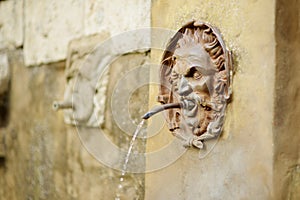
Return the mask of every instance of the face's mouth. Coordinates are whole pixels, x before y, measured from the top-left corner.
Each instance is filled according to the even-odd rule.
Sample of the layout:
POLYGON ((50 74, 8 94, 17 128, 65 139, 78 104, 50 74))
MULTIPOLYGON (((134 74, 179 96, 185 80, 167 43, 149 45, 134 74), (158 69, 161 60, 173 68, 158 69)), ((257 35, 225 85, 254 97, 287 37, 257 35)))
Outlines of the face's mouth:
POLYGON ((188 111, 192 111, 193 110, 197 107, 199 107, 207 111, 213 110, 213 106, 211 102, 208 102, 203 100, 199 98, 195 98, 194 96, 182 96, 181 99, 180 99, 183 105, 183 107, 182 108, 188 111))
POLYGON ((183 109, 185 109, 189 111, 193 110, 197 105, 197 103, 195 99, 185 98, 187 97, 182 97, 181 101, 183 105, 183 109))
POLYGON ((201 108, 207 111, 209 111, 212 109, 211 104, 203 101, 201 101, 197 98, 193 98, 193 96, 182 96, 179 103, 173 103, 165 104, 158 106, 155 107, 148 112, 143 116, 142 117, 143 119, 147 119, 156 114, 164 110, 179 108, 183 110, 183 112, 184 116, 189 117, 195 117, 197 113, 199 108, 201 108))
POLYGON ((203 134, 206 130, 208 125, 208 118, 213 115, 213 113, 208 111, 213 110, 212 106, 213 104, 202 99, 197 95, 191 95, 187 96, 183 96, 181 97, 179 102, 177 103, 170 103, 157 106, 153 108, 142 117, 145 120, 162 111, 172 109, 181 109, 181 114, 183 118, 182 120, 184 120, 184 124, 191 129, 192 133, 195 135, 199 135, 203 134))
POLYGON ((209 122, 209 120, 213 115, 214 112, 210 112, 210 111, 215 109, 213 109, 213 105, 214 104, 209 101, 205 101, 205 99, 200 96, 191 94, 192 95, 181 97, 180 99, 182 103, 182 114, 186 125, 190 128, 194 135, 199 135, 203 134, 206 130, 209 122))

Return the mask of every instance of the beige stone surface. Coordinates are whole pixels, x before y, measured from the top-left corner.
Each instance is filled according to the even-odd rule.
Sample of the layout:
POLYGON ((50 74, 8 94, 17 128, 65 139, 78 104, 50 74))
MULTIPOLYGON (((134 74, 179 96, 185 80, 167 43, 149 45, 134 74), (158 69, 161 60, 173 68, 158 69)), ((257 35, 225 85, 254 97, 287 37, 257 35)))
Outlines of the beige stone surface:
POLYGON ((103 31, 109 30, 112 35, 118 34, 125 31, 133 30, 139 28, 146 28, 150 27, 150 20, 151 0, 134 0, 128 1, 118 0, 104 1, 90 0, 85 2, 85 19, 84 17, 85 34, 91 34, 103 31))
MULTIPOLYGON (((133 53, 118 57, 115 61, 111 63, 109 70, 109 82, 107 90, 107 97, 105 109, 105 121, 102 127, 106 131, 107 135, 113 143, 119 147, 119 151, 127 151, 134 131, 140 121, 142 114, 146 112, 148 105, 148 94, 149 86, 147 85, 140 86, 131 91, 130 90, 131 86, 136 86, 140 82, 147 81, 149 78, 149 69, 141 67, 149 60, 149 55, 146 53, 133 53), (125 79, 133 70, 135 75, 134 78, 125 79), (113 95, 117 92, 117 96, 113 95)), ((141 173, 127 173, 124 179, 122 192, 120 192, 122 197, 121 199, 144 199, 145 185, 144 186, 145 175, 141 173)), ((138 158, 137 160, 133 154, 129 160, 128 168, 134 168, 138 167, 141 172, 145 169, 145 158, 138 158)), ((140 138, 136 140, 133 148, 133 152, 145 153, 146 140, 140 138)), ((124 158, 120 152, 119 158, 122 162, 124 158)), ((113 189, 113 193, 118 190, 113 189)), ((121 168, 123 164, 121 161, 121 168)))
POLYGON ((276 40, 277 44, 276 55, 276 81, 275 85, 274 122, 274 188, 275 194, 278 199, 300 199, 300 136, 299 132, 300 128, 299 118, 300 120, 300 97, 299 93, 300 87, 300 72, 299 68, 300 62, 300 29, 299 25, 300 21, 299 17, 300 11, 300 2, 296 1, 292 1, 288 2, 279 0, 276 5, 276 40))
POLYGON ((44 1, 28 0, 25 4, 25 9, 24 13, 25 19, 24 57, 26 66, 31 65, 38 65, 42 63, 50 63, 66 59, 68 42, 74 39, 83 36, 103 32, 108 32, 112 35, 139 28, 150 27, 150 1, 137 0, 124 2, 120 0, 104 1, 75 1, 71 0, 61 1, 57 0, 53 1, 49 0, 44 1))
MULTIPOLYGON (((64 87, 66 83, 64 66, 67 63, 63 62, 37 67, 25 68, 23 60, 23 54, 20 50, 9 52, 8 57, 12 72, 10 99, 10 112, 8 123, 0 129, 1 139, 0 147, 5 146, 5 159, 0 158, 0 198, 6 200, 25 199, 113 199, 119 182, 120 172, 102 164, 89 153, 78 136, 78 128, 64 124, 63 113, 52 111, 52 102, 64 96, 64 87)), ((116 60, 112 65, 112 71, 115 75, 110 77, 110 86, 114 87, 119 80, 121 73, 125 74, 133 68, 144 63, 148 56, 142 53, 138 54, 127 55, 116 60)), ((122 151, 126 151, 131 137, 117 127, 112 118, 110 107, 105 106, 110 120, 111 124, 102 126, 107 130, 107 135, 122 151)), ((129 174, 125 176, 124 187, 130 195, 143 199, 144 191, 144 174, 129 174)), ((132 94, 130 99, 133 103, 130 109, 131 120, 137 120, 144 111, 139 107, 147 107, 147 100, 143 95, 147 94, 148 88, 144 87, 132 94)), ((139 139, 134 149, 140 151, 144 151, 145 141, 139 139)), ((146 73, 142 70, 138 79, 145 79, 146 73)), ((140 160, 139 167, 144 167, 144 160, 140 160)), ((98 134, 99 128, 92 128, 98 134)), ((117 159, 124 160, 120 155, 117 159)), ((88 128, 82 130, 88 133, 88 128)), ((110 156, 109 148, 106 153, 110 156)), ((110 106, 110 101, 105 104, 110 106)), ((131 81, 125 84, 132 84, 131 81)))
POLYGON ((58 86, 63 83, 64 78, 56 78, 63 74, 61 63, 47 68, 43 67, 39 68, 34 68, 30 71, 26 70, 23 61, 23 54, 20 50, 9 53, 9 61, 12 74, 9 107, 9 116, 7 125, 1 131, 4 135, 5 139, 4 141, 6 149, 5 160, 0 168, 1 177, 1 199, 21 199, 23 198, 32 199, 36 198, 45 199, 49 196, 53 198, 56 194, 54 188, 57 187, 61 190, 65 190, 63 184, 58 184, 53 178, 53 169, 61 169, 57 171, 62 179, 66 171, 64 171, 66 167, 65 157, 66 153, 65 148, 66 135, 62 134, 65 130, 64 123, 55 120, 62 119, 60 115, 55 116, 49 107, 53 98, 57 98, 62 91, 58 86))
POLYGON ((84 1, 79 1, 67 0, 63 1, 55 0, 56 1, 49 0, 43 1, 27 0, 24 7, 25 22, 24 23, 25 28, 24 39, 24 55, 25 65, 37 65, 43 63, 53 62, 66 59, 67 47, 70 40, 82 35, 84 31, 84 9, 83 11, 84 1))
MULTIPOLYGON (((64 74, 64 62, 39 67, 25 68, 23 61, 23 55, 22 51, 14 51, 9 53, 9 60, 13 75, 11 82, 10 105, 10 113, 7 125, 0 129, 1 135, 5 137, 4 144, 6 149, 4 161, 1 157, 0 164, 0 197, 5 200, 22 199, 111 199, 115 196, 114 188, 117 188, 120 172, 112 169, 101 164, 93 157, 88 152, 82 144, 77 134, 77 129, 64 123, 62 112, 56 112, 52 110, 52 102, 57 99, 63 96, 64 90, 64 86, 66 82, 64 74)), ((135 191, 139 195, 143 196, 143 176, 130 179, 140 184, 135 191)), ((118 134, 111 137, 118 137, 118 134)), ((124 142, 123 146, 128 146, 124 142)))
POLYGON ((19 47, 23 45, 23 25, 24 21, 23 8, 24 4, 23 0, 11 0, 7 1, 1 1, 0 4, 0 49, 8 48, 12 49, 13 48, 19 47))
MULTIPOLYGON (((276 2, 272 0, 264 1, 239 1, 235 0, 227 1, 179 1, 157 0, 152 3, 152 26, 164 27, 174 29, 178 29, 185 23, 191 19, 201 20, 211 23, 219 28, 229 49, 233 50, 235 73, 233 83, 233 98, 228 107, 224 131, 215 148, 203 159, 198 159, 198 151, 190 149, 178 161, 163 169, 146 175, 146 188, 145 199, 271 199, 273 195, 273 139, 272 128, 273 122, 275 55, 275 43, 274 32, 275 16, 274 11, 276 2)), ((151 142, 147 143, 147 152, 157 150, 162 139, 158 137, 151 142)), ((161 53, 150 54, 155 61, 161 58, 161 53)), ((156 99, 154 89, 152 89, 150 100, 156 99)), ((157 76, 157 69, 153 69, 152 76, 157 76)), ((169 131, 164 131, 160 134, 169 135, 169 131)))

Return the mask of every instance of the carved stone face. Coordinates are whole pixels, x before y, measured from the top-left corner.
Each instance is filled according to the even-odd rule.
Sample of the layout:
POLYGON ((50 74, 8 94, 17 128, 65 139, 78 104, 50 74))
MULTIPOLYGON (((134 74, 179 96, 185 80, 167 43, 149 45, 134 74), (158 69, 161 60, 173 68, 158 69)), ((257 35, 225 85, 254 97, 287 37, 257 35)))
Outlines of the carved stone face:
POLYGON ((174 65, 171 74, 172 85, 176 94, 178 94, 179 98, 185 105, 182 109, 182 116, 193 133, 195 135, 201 135, 206 131, 208 124, 212 117, 212 111, 210 106, 209 108, 209 103, 207 103, 211 101, 211 95, 213 88, 212 83, 213 77, 217 70, 214 67, 209 55, 203 48, 200 44, 196 44, 186 47, 180 47, 174 51, 173 57, 174 65))
POLYGON ((225 110, 230 94, 231 55, 226 48, 217 29, 207 24, 194 21, 182 27, 171 40, 167 47, 162 60, 161 71, 161 83, 160 94, 158 97, 158 101, 164 104, 181 102, 182 109, 174 109, 166 111, 170 130, 177 136, 187 142, 189 146, 193 145, 199 148, 203 147, 202 140, 210 139, 221 134, 225 110))

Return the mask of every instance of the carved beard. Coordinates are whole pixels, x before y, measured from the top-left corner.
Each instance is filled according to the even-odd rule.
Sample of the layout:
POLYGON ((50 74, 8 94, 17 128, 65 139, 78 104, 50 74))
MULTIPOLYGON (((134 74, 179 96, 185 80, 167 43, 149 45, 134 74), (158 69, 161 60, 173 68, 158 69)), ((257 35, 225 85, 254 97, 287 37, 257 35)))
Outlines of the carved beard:
MULTIPOLYGON (((193 92, 187 96, 179 96, 180 101, 185 105, 181 110, 181 115, 180 113, 181 118, 180 121, 183 120, 188 127, 192 132, 195 135, 199 136, 205 133, 209 124, 214 117, 214 113, 212 109, 211 108, 207 106, 205 102, 208 101, 207 96, 204 96, 195 92, 193 92)), ((174 91, 176 93, 177 91, 178 90, 174 91)))
POLYGON ((205 133, 209 124, 213 118, 214 114, 208 102, 211 102, 211 96, 209 92, 205 93, 196 92, 194 91, 187 95, 181 96, 178 91, 179 84, 179 75, 174 72, 171 74, 173 75, 172 86, 173 89, 171 94, 175 95, 177 100, 181 101, 184 106, 181 110, 177 112, 180 116, 180 118, 177 116, 174 120, 177 122, 184 121, 187 128, 191 131, 193 135, 199 136, 205 133))

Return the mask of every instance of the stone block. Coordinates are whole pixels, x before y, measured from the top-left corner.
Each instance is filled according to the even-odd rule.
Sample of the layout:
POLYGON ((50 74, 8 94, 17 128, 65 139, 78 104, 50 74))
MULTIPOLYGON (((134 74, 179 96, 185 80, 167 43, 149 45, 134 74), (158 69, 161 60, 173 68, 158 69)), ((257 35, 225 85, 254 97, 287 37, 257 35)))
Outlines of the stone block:
POLYGON ((23 0, 12 0, 8 1, 0 1, 0 49, 7 48, 14 48, 22 46, 23 42, 23 0))
POLYGON ((150 1, 144 2, 146 1, 136 0, 124 3, 122 0, 104 1, 75 1, 69 0, 61 2, 57 0, 53 1, 48 0, 41 2, 37 2, 33 0, 28 0, 25 5, 25 22, 24 55, 25 65, 38 65, 44 63, 55 62, 66 58, 67 46, 70 40, 86 35, 90 35, 104 31, 109 31, 112 35, 137 28, 150 27, 150 1))
POLYGON ((104 30, 109 30, 112 35, 114 35, 122 32, 139 28, 151 27, 150 17, 151 1, 149 0, 134 0, 125 2, 121 0, 101 1, 93 0, 85 1, 85 18, 84 20, 85 34, 92 34, 104 30))
POLYGON ((42 63, 47 63, 54 62, 65 59, 67 54, 67 49, 69 41, 82 35, 83 31, 83 18, 84 14, 83 11, 84 1, 79 1, 67 0, 63 1, 55 0, 56 1, 48 0, 43 1, 27 0, 25 6, 25 22, 24 55, 25 66, 38 65, 42 63))

